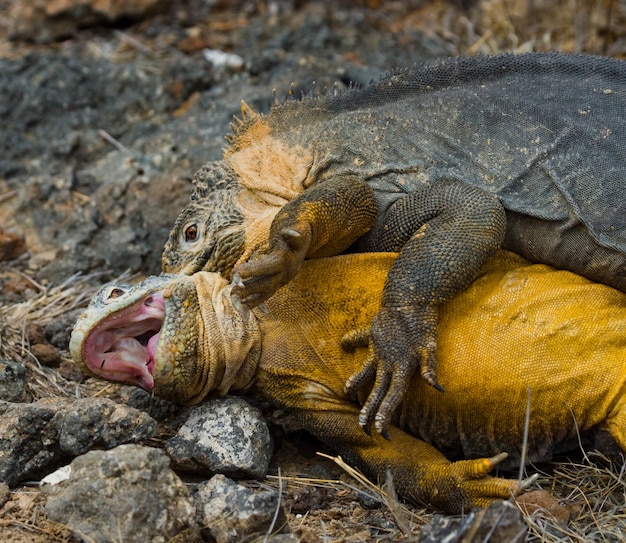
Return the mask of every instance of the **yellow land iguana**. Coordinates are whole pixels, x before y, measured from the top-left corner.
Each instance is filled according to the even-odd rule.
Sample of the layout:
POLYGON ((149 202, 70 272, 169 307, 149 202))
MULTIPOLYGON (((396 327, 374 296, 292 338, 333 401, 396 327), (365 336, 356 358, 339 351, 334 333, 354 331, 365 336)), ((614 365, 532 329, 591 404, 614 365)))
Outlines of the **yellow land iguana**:
POLYGON ((514 481, 489 477, 487 473, 500 462, 519 463, 529 387, 531 394, 528 461, 548 460, 554 448, 590 428, 604 428, 626 451, 626 295, 612 288, 542 265, 531 265, 511 253, 498 255, 466 291, 441 307, 438 357, 442 361, 440 377, 448 392, 440 394, 415 375, 389 430, 391 442, 376 433, 368 437, 359 426, 359 411, 367 391, 354 402, 344 392, 344 382, 367 357, 367 349, 344 350, 347 333, 366 328, 378 309, 385 279, 396 255, 379 253, 341 256, 307 261, 296 278, 267 301, 266 313, 257 308, 242 314, 231 304, 231 287, 221 275, 201 271, 191 276, 163 274, 133 286, 118 284, 102 288, 75 326, 70 345, 74 361, 90 375, 131 383, 182 404, 196 404, 208 395, 250 390, 295 413, 306 429, 375 479, 390 469, 399 493, 413 501, 456 513, 521 490, 514 481), (467 458, 451 463, 442 452, 450 458, 467 458))
POLYGON ((438 307, 468 286, 491 254, 501 245, 536 262, 546 263, 626 291, 626 62, 615 59, 554 53, 449 59, 394 73, 363 89, 277 104, 268 115, 255 114, 245 105, 222 161, 206 164, 197 174, 192 202, 179 216, 163 254, 163 271, 189 274, 200 270, 217 271, 236 283, 233 293, 251 308, 293 278, 305 259, 353 251, 401 251, 382 292, 382 305, 371 325, 372 353, 347 381, 351 393, 376 381, 359 419, 367 432, 372 424, 382 433, 416 369, 437 388, 436 354, 438 307))

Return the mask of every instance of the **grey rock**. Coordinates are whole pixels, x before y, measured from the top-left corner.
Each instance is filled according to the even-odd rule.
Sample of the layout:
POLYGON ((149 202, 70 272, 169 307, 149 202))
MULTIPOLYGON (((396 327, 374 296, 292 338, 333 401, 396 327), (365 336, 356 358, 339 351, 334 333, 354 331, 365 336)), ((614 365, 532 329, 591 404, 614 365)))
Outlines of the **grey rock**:
POLYGON ((92 398, 77 400, 50 398, 31 403, 18 403, 0 402, 0 480, 12 486, 23 480, 41 477, 73 457, 83 453, 93 447, 107 448, 148 438, 156 431, 156 422, 145 413, 103 398, 92 398))
POLYGON ((56 479, 50 476, 40 487, 47 496, 46 511, 51 520, 65 524, 82 540, 99 543, 140 542, 164 543, 184 531, 193 530, 195 515, 193 503, 184 484, 169 467, 169 459, 161 450, 139 445, 122 445, 109 451, 91 451, 75 459, 56 479))
POLYGON ((86 452, 93 447, 112 448, 124 443, 135 442, 153 436, 157 425, 156 421, 143 412, 112 401, 104 398, 96 399, 89 398, 70 403, 60 412, 55 415, 51 421, 58 433, 59 444, 62 451, 77 456, 86 452))
POLYGON ((120 393, 123 403, 147 413, 151 417, 160 422, 167 420, 170 425, 173 423, 178 428, 184 423, 188 415, 189 410, 168 400, 154 395, 142 389, 135 387, 129 386, 121 388, 120 393))
MULTIPOLYGON (((30 267, 39 271, 39 278, 58 284, 77 271, 111 271, 111 277, 128 269, 159 272, 160 255, 171 225, 188 198, 190 190, 189 178, 206 159, 206 138, 197 138, 201 126, 178 119, 171 120, 170 113, 191 94, 210 87, 213 83, 211 68, 172 50, 161 60, 148 67, 53 53, 30 54, 14 59, 0 59, 0 114, 5 122, 4 137, 0 139, 0 175, 16 193, 5 226, 14 228, 17 233, 34 232, 29 238, 30 267), (191 141, 195 141, 196 157, 192 163, 191 141), (156 214, 145 210, 160 210, 156 214)), ((219 127, 221 131, 217 153, 226 129, 219 127)))
MULTIPOLYGON (((0 144, 0 173, 11 174, 25 168, 33 174, 43 171, 61 173, 69 160, 78 170, 80 165, 90 166, 105 153, 115 148, 103 135, 100 129, 122 144, 126 150, 122 157, 134 167, 141 168, 142 152, 135 147, 136 138, 142 133, 154 130, 158 115, 172 110, 181 100, 166 90, 174 81, 182 85, 181 96, 187 96, 194 91, 210 87, 212 83, 211 70, 205 65, 200 65, 181 54, 171 53, 153 68, 138 64, 122 64, 102 58, 86 60, 77 56, 49 53, 31 53, 16 59, 0 59, 0 73, 4 74, 0 82, 0 113, 6 122, 5 137, 0 144), (51 133, 62 125, 66 129, 54 138, 51 133), (146 119, 144 123, 137 123, 141 118, 146 119)), ((58 187, 57 182, 52 181, 40 187, 42 197, 50 197, 58 187)), ((80 178, 69 181, 84 190, 80 178)))
POLYGON ((528 531, 528 527, 520 510, 510 502, 499 500, 494 502, 486 508, 473 511, 465 517, 453 517, 437 514, 420 532, 418 543, 439 543, 443 541, 447 543, 521 543, 525 541, 528 531))
POLYGON ((219 473, 234 477, 243 477, 262 478, 266 475, 272 451, 272 443, 267 425, 259 410, 238 397, 228 397, 209 401, 191 410, 189 417, 175 436, 166 442, 165 449, 177 470, 211 475, 219 473))
POLYGON ((0 360, 0 400, 11 402, 27 402, 31 400, 31 396, 27 384, 25 367, 22 363, 5 360, 0 360))
POLYGON ((208 530, 217 543, 235 543, 248 539, 252 534, 267 533, 273 524, 274 529, 281 526, 284 515, 276 515, 279 507, 279 496, 277 492, 272 490, 265 490, 256 492, 221 475, 216 475, 208 481, 199 485, 194 496, 196 504, 197 516, 197 523, 208 530))

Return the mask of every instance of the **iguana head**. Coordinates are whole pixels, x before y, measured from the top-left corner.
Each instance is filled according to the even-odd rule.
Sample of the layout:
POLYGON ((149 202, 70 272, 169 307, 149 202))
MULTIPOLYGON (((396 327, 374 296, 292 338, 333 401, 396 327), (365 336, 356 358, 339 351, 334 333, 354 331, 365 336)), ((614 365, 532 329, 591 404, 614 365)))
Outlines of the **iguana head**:
POLYGON ((245 240, 244 218, 237 204, 237 196, 241 188, 233 172, 221 162, 212 162, 205 165, 196 173, 191 201, 183 210, 174 224, 162 256, 162 268, 165 273, 180 273, 189 275, 201 270, 221 273, 228 278, 234 265, 243 253, 245 240))
POLYGON ((256 367, 260 338, 254 312, 249 312, 242 316, 233 306, 230 300, 230 287, 224 278, 215 273, 198 273, 192 276, 163 275, 150 277, 135 285, 119 283, 102 287, 93 298, 88 308, 79 318, 73 330, 70 345, 71 354, 75 363, 90 375, 114 381, 135 385, 178 403, 191 404, 199 402, 208 394, 214 391, 221 395, 249 386, 256 367))
POLYGON ((200 270, 220 273, 223 277, 230 278, 233 267, 238 263, 246 260, 267 241, 272 220, 278 211, 288 201, 284 195, 265 191, 258 188, 250 189, 226 160, 206 163, 196 174, 190 203, 184 208, 174 224, 162 256, 162 268, 165 273, 193 274, 200 270))

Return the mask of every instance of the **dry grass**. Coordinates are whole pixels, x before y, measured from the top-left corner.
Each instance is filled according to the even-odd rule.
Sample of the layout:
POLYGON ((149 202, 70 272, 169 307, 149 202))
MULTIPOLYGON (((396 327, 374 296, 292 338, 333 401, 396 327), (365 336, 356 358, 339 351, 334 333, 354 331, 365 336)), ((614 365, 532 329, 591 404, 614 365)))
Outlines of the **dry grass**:
POLYGON ((492 54, 507 51, 519 52, 555 50, 570 52, 585 52, 626 58, 626 3, 622 0, 485 0, 474 2, 469 10, 460 10, 458 4, 447 0, 425 2, 409 14, 401 13, 391 26, 391 31, 400 32, 407 28, 413 28, 443 39, 450 44, 453 54, 492 54))
MULTIPOLYGON (((529 527, 528 543, 586 543, 591 541, 620 542, 626 538, 626 479, 626 463, 612 463, 597 453, 582 456, 581 461, 564 460, 543 466, 551 472, 544 473, 537 484, 537 488, 549 489, 569 513, 569 522, 562 522, 543 509, 530 514, 526 513, 523 504, 520 508, 529 527)), ((341 541, 350 542, 365 541, 417 541, 420 528, 432 519, 433 512, 422 508, 415 508, 398 500, 389 490, 389 481, 382 487, 375 485, 359 472, 343 462, 341 458, 321 454, 325 458, 331 460, 345 471, 347 478, 323 479, 294 476, 270 476, 260 486, 281 490, 283 496, 289 496, 304 487, 320 489, 333 497, 327 504, 328 508, 342 507, 347 517, 354 521, 352 529, 344 525, 343 530, 329 533, 328 523, 322 514, 299 515, 288 515, 290 526, 306 533, 312 529, 326 534, 325 542, 341 541), (354 509, 351 505, 359 493, 380 504, 380 514, 396 527, 389 533, 380 533, 380 523, 368 524, 376 516, 369 513, 354 516, 354 509), (363 539, 364 529, 369 535, 369 539, 363 539)))
POLYGON ((531 536, 529 541, 546 543, 583 542, 595 541, 620 542, 626 538, 626 464, 610 462, 604 457, 596 453, 584 455, 581 461, 565 461, 552 464, 552 474, 539 481, 541 485, 552 490, 554 494, 560 497, 570 512, 570 521, 567 525, 534 515, 526 516, 531 529, 531 536))
MULTIPOLYGON (((91 380, 84 385, 79 385, 62 377, 56 369, 43 366, 31 352, 27 334, 28 325, 35 324, 42 327, 72 311, 85 307, 98 288, 97 278, 102 274, 78 275, 70 277, 62 284, 49 288, 39 283, 22 271, 9 267, 2 269, 3 275, 17 276, 30 286, 25 300, 12 303, 0 303, 0 358, 23 362, 27 368, 29 390, 35 399, 55 396, 60 397, 90 396, 96 394, 94 384, 91 380)), ((62 359, 67 362, 72 361, 67 351, 61 351, 62 359)), ((119 281, 129 281, 129 276, 125 275, 115 279, 119 281)), ((104 385, 100 383, 96 389, 102 389, 104 385)))

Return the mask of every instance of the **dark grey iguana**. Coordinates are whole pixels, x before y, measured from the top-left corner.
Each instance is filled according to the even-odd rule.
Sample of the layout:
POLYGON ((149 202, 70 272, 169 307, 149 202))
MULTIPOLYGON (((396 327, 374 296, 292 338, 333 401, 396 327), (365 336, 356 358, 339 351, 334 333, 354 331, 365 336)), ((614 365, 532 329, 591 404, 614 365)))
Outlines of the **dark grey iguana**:
POLYGON ((360 423, 367 431, 373 421, 382 433, 417 367, 430 383, 437 386, 435 355, 439 306, 467 287, 489 256, 501 245, 534 261, 548 263, 626 291, 626 63, 615 59, 579 55, 533 54, 449 59, 392 74, 364 89, 276 105, 268 115, 253 114, 245 105, 222 160, 207 164, 196 174, 193 198, 177 220, 163 254, 163 270, 190 274, 200 270, 216 271, 235 281, 234 295, 251 307, 261 302, 294 277, 305 259, 352 251, 401 251, 383 290, 381 307, 371 326, 372 356, 346 383, 351 394, 375 378, 375 387, 363 409, 360 423))
POLYGON ((344 391, 344 381, 366 361, 368 351, 361 347, 349 353, 341 347, 346 332, 367 327, 379 307, 384 281, 396 255, 359 254, 307 261, 298 275, 266 302, 267 310, 254 309, 243 315, 232 306, 228 281, 218 274, 202 272, 189 276, 163 275, 135 285, 111 285, 101 290, 75 325, 70 346, 74 361, 92 375, 133 384, 182 404, 197 404, 209 394, 254 391, 297 417, 305 428, 375 479, 384 479, 386 470, 391 469, 396 487, 407 498, 456 513, 519 490, 514 481, 487 477, 487 472, 508 453, 509 468, 520 462, 529 390, 531 388, 527 462, 546 461, 560 444, 579 441, 580 433, 592 429, 606 430, 626 452, 626 295, 608 286, 593 283, 569 272, 527 262, 511 253, 494 257, 468 289, 441 307, 438 354, 441 364, 440 379, 448 392, 440 394, 415 375, 390 428, 391 442, 376 433, 368 437, 358 425, 361 402, 349 400, 344 391), (451 463, 446 458, 469 460, 451 463))

